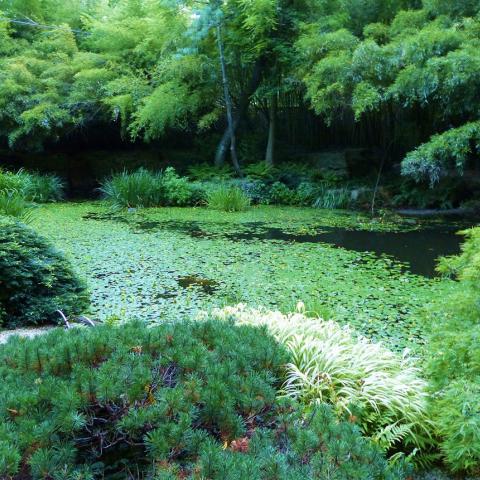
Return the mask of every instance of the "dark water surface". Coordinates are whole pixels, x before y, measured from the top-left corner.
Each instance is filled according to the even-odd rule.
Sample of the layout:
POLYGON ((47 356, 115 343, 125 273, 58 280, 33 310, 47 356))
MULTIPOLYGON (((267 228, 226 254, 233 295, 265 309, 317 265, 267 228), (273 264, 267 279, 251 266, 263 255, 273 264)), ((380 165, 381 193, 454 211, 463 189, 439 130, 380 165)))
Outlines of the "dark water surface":
POLYGON ((225 235, 232 240, 274 240, 315 243, 327 243, 350 250, 362 252, 373 252, 378 255, 388 255, 403 263, 409 264, 408 270, 416 274, 431 277, 436 275, 435 268, 438 257, 448 255, 459 254, 462 237, 456 233, 460 227, 447 227, 443 226, 405 232, 380 232, 360 230, 351 230, 339 228, 322 228, 322 232, 314 234, 300 234, 288 233, 278 228, 264 228, 257 231, 247 231, 236 234, 225 235))
POLYGON ((413 273, 430 277, 435 276, 435 267, 439 256, 451 255, 460 253, 461 236, 457 235, 454 230, 450 231, 432 229, 407 232, 400 232, 394 233, 390 232, 344 231, 331 232, 325 235, 323 241, 348 249, 360 251, 371 251, 377 254, 385 254, 390 255, 401 261, 409 264, 409 270, 413 273))

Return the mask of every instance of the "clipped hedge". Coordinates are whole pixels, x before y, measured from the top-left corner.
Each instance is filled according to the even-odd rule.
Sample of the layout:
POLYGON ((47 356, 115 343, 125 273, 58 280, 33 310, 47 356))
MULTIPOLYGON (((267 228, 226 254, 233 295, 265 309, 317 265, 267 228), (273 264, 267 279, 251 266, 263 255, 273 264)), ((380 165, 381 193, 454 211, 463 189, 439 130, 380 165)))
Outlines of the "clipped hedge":
POLYGON ((240 326, 208 320, 204 322, 179 322, 148 328, 142 323, 128 323, 122 326, 103 326, 92 329, 57 330, 32 340, 12 339, 0 351, 0 470, 9 479, 122 479, 126 478, 231 480, 236 479, 268 480, 333 479, 341 480, 406 478, 401 466, 389 467, 377 448, 361 436, 356 426, 347 422, 338 422, 328 407, 320 405, 304 417, 289 401, 277 402, 276 393, 287 357, 286 351, 263 328, 240 326))
POLYGON ((70 315, 80 313, 88 307, 88 295, 84 284, 73 271, 70 265, 61 253, 51 246, 49 242, 40 236, 31 228, 11 218, 0 216, 0 326, 5 325, 10 326, 33 325, 58 321, 59 317, 55 310, 60 309, 66 314, 70 315))

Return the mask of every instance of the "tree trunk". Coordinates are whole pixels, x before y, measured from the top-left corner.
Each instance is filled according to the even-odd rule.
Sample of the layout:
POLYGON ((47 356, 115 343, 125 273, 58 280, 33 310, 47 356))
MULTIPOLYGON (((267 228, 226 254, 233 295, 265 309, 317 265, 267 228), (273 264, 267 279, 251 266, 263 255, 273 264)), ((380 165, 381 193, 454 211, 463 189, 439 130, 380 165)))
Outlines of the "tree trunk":
POLYGON ((270 104, 269 109, 269 126, 268 139, 265 157, 265 163, 269 166, 273 166, 275 162, 275 146, 276 128, 277 106, 277 95, 276 93, 272 95, 270 104))
MULTIPOLYGON (((243 120, 247 111, 250 101, 251 96, 255 93, 260 83, 265 60, 262 56, 255 62, 253 73, 247 88, 242 92, 237 110, 233 122, 233 129, 235 133, 243 120)), ((230 134, 229 127, 228 125, 218 144, 215 156, 215 166, 220 167, 225 163, 226 154, 230 145, 230 134)))
POLYGON ((224 97, 227 113, 227 119, 229 135, 231 160, 235 170, 242 177, 242 172, 237 158, 236 147, 235 130, 233 122, 232 105, 229 88, 223 44, 221 33, 221 25, 219 21, 217 25, 217 38, 223 83, 224 97))

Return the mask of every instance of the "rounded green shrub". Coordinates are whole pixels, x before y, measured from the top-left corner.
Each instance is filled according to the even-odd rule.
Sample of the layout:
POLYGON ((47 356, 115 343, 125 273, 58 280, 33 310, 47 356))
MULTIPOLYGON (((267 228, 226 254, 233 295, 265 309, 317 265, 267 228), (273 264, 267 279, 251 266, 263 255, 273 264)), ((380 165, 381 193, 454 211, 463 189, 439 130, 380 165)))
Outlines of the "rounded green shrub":
POLYGON ((60 309, 67 315, 79 313, 86 309, 88 305, 88 297, 84 283, 78 278, 63 255, 51 246, 48 242, 29 227, 13 219, 0 216, 0 324, 11 326, 48 323, 59 319, 56 309, 60 309))
POLYGON ((375 446, 362 437, 354 424, 337 421, 329 408, 321 405, 304 415, 289 401, 277 401, 276 394, 287 358, 286 351, 262 328, 207 321, 166 323, 153 328, 134 322, 119 326, 102 326, 92 329, 56 330, 44 336, 25 341, 17 337, 10 340, 0 351, 0 469, 4 475, 33 479, 119 479, 123 478, 232 480, 237 479, 271 480, 330 479, 342 480, 406 478, 400 467, 390 468, 375 446))
POLYGON ((187 177, 181 177, 178 175, 173 167, 167 167, 163 173, 162 180, 164 195, 163 205, 170 206, 189 206, 199 204, 204 198, 205 194, 202 187, 199 183, 190 182, 187 177))
POLYGON ((273 183, 270 189, 269 196, 269 203, 277 205, 292 205, 296 203, 296 191, 293 189, 291 189, 286 185, 278 180, 277 182, 273 183))

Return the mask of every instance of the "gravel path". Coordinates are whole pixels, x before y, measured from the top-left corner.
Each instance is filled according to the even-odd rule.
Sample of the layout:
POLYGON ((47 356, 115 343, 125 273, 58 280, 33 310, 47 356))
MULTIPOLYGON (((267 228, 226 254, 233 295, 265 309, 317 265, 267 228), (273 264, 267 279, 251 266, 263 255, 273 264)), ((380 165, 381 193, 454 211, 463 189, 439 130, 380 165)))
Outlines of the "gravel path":
POLYGON ((27 338, 32 338, 36 336, 44 334, 53 329, 58 327, 52 326, 46 326, 48 327, 25 328, 21 329, 9 330, 0 331, 0 344, 6 343, 8 339, 12 336, 17 335, 27 338))

